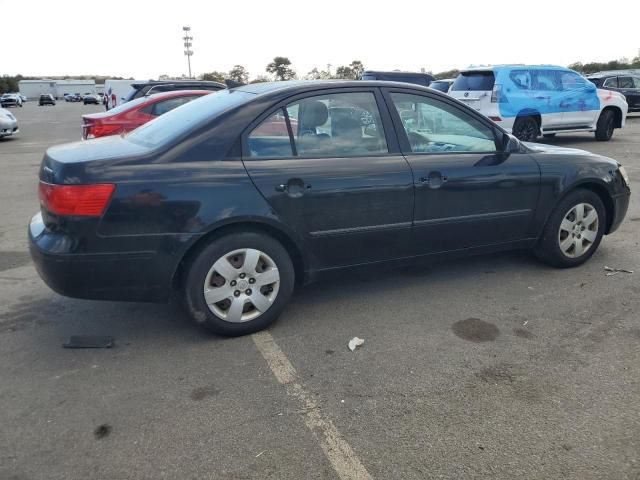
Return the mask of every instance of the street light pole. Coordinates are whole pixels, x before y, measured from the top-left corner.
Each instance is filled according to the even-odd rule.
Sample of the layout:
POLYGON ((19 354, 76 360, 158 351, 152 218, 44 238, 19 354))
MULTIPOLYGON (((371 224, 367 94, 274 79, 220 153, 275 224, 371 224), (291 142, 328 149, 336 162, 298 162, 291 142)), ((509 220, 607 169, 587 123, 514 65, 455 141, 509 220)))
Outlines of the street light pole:
POLYGON ((192 77, 191 70, 190 57, 194 54, 193 50, 191 50, 193 37, 189 34, 191 29, 188 25, 183 27, 184 34, 183 38, 184 42, 183 44, 185 48, 184 53, 186 57, 187 55, 189 76, 190 80, 192 77))

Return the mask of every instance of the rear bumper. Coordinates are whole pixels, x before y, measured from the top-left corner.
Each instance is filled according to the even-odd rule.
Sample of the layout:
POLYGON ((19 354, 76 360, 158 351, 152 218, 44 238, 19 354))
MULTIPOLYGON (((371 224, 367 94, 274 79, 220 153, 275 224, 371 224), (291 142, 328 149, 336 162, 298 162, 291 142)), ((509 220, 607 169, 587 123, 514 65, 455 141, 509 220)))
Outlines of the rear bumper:
POLYGON ((66 235, 45 230, 41 215, 37 214, 31 220, 28 233, 30 254, 40 277, 54 291, 65 296, 84 299, 130 301, 165 302, 169 300, 171 293, 171 276, 163 266, 165 262, 154 252, 122 252, 92 254, 82 253, 73 253, 77 248, 78 241, 66 235))

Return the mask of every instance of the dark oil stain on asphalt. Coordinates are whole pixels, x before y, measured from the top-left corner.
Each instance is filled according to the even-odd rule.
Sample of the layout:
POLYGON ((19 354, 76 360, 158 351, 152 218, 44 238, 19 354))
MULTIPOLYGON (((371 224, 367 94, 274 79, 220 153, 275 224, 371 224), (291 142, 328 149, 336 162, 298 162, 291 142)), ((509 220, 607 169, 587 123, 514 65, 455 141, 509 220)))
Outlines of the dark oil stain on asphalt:
POLYGON ((334 350, 328 349, 326 351, 325 349, 325 354, 330 355, 334 354, 335 352, 334 350))
POLYGON ((30 256, 28 252, 16 251, 12 251, 6 252, 0 252, 0 272, 19 267, 23 266, 29 263, 31 260, 30 256))
POLYGON ((518 337, 527 339, 531 339, 535 337, 535 336, 536 335, 529 331, 522 328, 515 328, 513 331, 514 335, 518 337))
POLYGON ((94 430, 94 435, 96 439, 102 439, 108 436, 111 432, 112 428, 109 424, 103 424, 99 426, 94 430))
POLYGON ((195 389, 191 391, 190 398, 195 401, 200 401, 208 397, 217 395, 221 392, 212 385, 195 389))
POLYGON ((498 327, 490 323, 477 318, 469 318, 467 319, 458 321, 453 324, 452 327, 453 332, 459 337, 465 340, 477 343, 490 341, 494 341, 498 337, 499 333, 498 327))

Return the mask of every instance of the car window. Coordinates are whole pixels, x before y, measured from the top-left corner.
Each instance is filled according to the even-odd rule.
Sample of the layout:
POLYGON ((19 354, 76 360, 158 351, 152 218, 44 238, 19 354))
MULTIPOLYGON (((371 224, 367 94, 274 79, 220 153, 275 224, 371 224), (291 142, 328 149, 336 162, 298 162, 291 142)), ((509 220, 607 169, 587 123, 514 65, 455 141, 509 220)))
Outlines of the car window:
POLYGON ((415 153, 466 152, 495 152, 496 148, 493 130, 474 117, 442 101, 417 95, 401 93, 392 93, 391 98, 407 135, 411 151, 415 153))
POLYGON ((573 72, 560 72, 560 79, 563 90, 571 90, 580 89, 584 88, 585 84, 585 79, 577 73, 573 72))
POLYGON ((286 122, 284 109, 280 109, 260 123, 248 136, 249 153, 251 157, 262 158, 271 158, 275 157, 282 158, 293 157, 293 152, 291 142, 286 122))
POLYGON ((604 82, 603 86, 608 87, 618 88, 618 77, 608 77, 604 82))
POLYGON ((634 83, 632 77, 626 76, 622 76, 618 77, 618 87, 621 88, 634 88, 634 83))
POLYGON ((295 144, 298 156, 327 157, 345 157, 389 153, 374 93, 369 92, 350 92, 309 97, 286 106, 292 126, 295 144))
POLYGON ((473 71, 471 72, 463 72, 458 75, 451 88, 452 91, 489 91, 493 90, 495 79, 493 71, 473 71))
MULTIPOLYGON (((286 106, 286 111, 290 124, 297 155, 309 157, 345 157, 389 153, 374 94, 370 92, 353 92, 309 97, 286 106)), ((248 138, 249 148, 251 157, 286 157, 292 154, 284 110, 278 110, 252 131, 248 138)))
POLYGON ((558 91, 562 88, 556 71, 550 70, 538 70, 532 72, 533 76, 533 90, 542 91, 558 91))
POLYGON ((164 101, 158 102, 153 105, 153 110, 152 114, 158 116, 162 115, 172 110, 177 107, 187 103, 197 97, 192 95, 192 96, 179 97, 168 99, 164 101))
POLYGON ((510 72, 509 77, 516 87, 521 90, 530 90, 532 85, 531 71, 526 70, 514 70, 510 72))
POLYGON ((632 77, 634 83, 634 87, 632 88, 640 89, 640 77, 632 77))

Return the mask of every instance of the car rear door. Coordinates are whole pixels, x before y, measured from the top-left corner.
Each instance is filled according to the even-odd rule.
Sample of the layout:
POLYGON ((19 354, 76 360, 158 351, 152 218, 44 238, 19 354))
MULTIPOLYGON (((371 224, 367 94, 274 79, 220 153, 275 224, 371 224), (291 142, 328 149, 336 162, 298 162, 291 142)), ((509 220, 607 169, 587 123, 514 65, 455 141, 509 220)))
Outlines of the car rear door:
POLYGON ((413 208, 413 183, 411 170, 399 149, 385 105, 377 88, 333 89, 295 97, 267 112, 253 124, 243 138, 243 161, 252 180, 273 209, 275 215, 298 233, 307 245, 316 268, 320 269, 392 259, 408 255, 413 208))
POLYGON ((458 250, 517 241, 532 237, 532 219, 538 198, 540 173, 537 163, 527 153, 503 153, 496 146, 496 132, 489 121, 439 96, 400 89, 383 89, 393 119, 396 124, 401 147, 414 173, 415 196, 413 246, 416 254, 427 254, 458 250))

